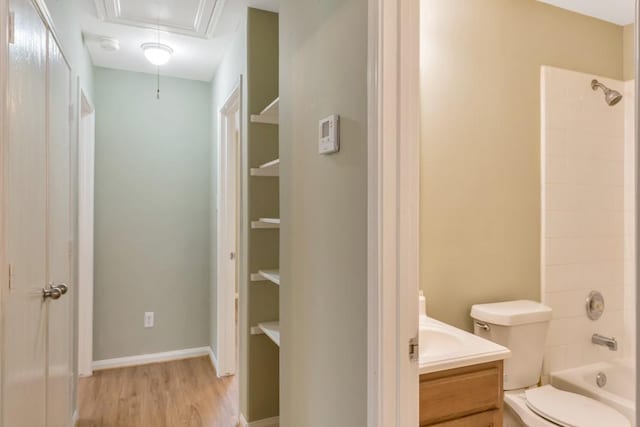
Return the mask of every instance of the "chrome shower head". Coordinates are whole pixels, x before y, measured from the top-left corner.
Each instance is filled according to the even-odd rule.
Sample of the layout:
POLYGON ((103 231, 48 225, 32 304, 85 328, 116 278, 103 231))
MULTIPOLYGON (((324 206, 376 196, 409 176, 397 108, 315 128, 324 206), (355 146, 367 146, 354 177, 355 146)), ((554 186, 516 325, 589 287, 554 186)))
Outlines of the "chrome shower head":
POLYGON ((622 100, 623 96, 620 92, 610 89, 599 81, 595 79, 591 81, 591 86, 594 91, 599 88, 603 90, 605 97, 605 102, 610 106, 614 106, 622 100))

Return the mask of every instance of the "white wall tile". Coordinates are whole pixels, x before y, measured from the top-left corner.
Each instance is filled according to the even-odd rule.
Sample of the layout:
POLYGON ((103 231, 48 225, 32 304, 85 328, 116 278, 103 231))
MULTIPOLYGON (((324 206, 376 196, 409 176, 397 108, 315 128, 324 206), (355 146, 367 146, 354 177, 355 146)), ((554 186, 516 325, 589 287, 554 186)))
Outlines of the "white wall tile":
POLYGON ((544 373, 617 357, 628 347, 631 317, 629 298, 636 271, 628 263, 633 259, 635 196, 634 186, 635 166, 633 158, 629 107, 628 87, 618 80, 600 79, 610 87, 625 92, 625 102, 613 107, 606 106, 601 96, 595 96, 590 86, 592 75, 545 67, 543 71, 542 142, 542 228, 542 300, 554 310, 545 349, 544 373), (605 314, 597 321, 591 321, 585 314, 585 300, 591 290, 599 290, 605 298, 605 314), (620 351, 614 352, 591 343, 593 333, 617 337, 620 351))
POLYGON ((543 289, 543 293, 552 292, 558 292, 570 290, 586 290, 597 289, 601 287, 610 286, 622 285, 624 280, 623 269, 623 261, 618 262, 604 263, 576 264, 554 265, 546 266, 543 273, 546 284, 546 289, 543 289))

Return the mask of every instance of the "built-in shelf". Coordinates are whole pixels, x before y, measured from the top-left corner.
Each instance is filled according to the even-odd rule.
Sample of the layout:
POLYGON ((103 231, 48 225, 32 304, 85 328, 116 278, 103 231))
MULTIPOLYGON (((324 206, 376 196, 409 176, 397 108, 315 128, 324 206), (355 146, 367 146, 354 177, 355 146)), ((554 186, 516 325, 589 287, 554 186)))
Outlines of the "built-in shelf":
POLYGON ((278 218, 261 218, 257 221, 252 221, 251 226, 254 229, 279 229, 280 227, 280 219, 278 218))
POLYGON ((257 168, 252 168, 250 172, 252 176, 260 176, 275 177, 279 176, 279 169, 280 159, 275 160, 271 161, 262 165, 257 168))
POLYGON ((275 100, 262 110, 260 114, 255 115, 251 115, 251 122, 255 123, 274 124, 278 125, 279 121, 279 98, 276 98, 275 100))
POLYGON ((279 270, 259 270, 258 273, 251 274, 251 281, 269 281, 275 284, 280 285, 280 275, 279 270))
POLYGON ((272 340, 276 345, 280 346, 280 330, 279 321, 274 321, 272 322, 266 322, 260 323, 255 327, 251 327, 251 335, 257 335, 264 334, 272 340))

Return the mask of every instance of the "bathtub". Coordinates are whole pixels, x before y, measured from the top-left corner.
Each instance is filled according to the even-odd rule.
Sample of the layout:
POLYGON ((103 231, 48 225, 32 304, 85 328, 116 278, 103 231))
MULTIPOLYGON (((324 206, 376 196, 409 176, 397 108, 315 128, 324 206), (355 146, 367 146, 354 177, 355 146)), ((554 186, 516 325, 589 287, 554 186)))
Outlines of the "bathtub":
POLYGON ((636 417, 635 412, 635 371, 631 362, 613 361, 593 364, 571 369, 551 373, 550 383, 559 389, 580 394, 600 401, 617 410, 630 420, 631 425, 635 426, 636 417), (606 386, 599 387, 596 382, 596 376, 601 372, 605 374, 607 378, 606 386))

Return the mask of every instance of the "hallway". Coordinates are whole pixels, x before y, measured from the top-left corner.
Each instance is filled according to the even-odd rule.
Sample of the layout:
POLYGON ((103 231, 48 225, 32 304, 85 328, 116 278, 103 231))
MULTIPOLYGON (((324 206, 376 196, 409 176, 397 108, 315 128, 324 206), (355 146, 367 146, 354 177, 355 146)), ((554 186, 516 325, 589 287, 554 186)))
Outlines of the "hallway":
POLYGON ((79 392, 79 427, 229 427, 237 425, 237 382, 235 376, 218 378, 208 356, 161 363, 98 371, 91 377, 80 379, 79 392))

